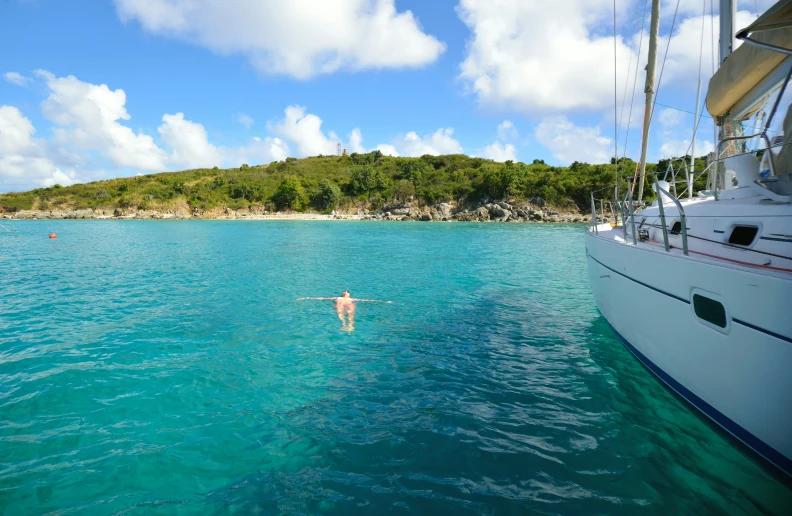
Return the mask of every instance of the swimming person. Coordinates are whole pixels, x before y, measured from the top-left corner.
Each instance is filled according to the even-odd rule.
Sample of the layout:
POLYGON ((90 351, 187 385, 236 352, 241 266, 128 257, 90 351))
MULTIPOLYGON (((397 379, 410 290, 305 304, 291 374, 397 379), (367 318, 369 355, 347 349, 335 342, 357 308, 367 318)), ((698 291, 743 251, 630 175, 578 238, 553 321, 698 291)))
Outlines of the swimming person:
POLYGON ((347 331, 354 331, 354 319, 357 302, 371 302, 392 303, 388 301, 373 300, 352 298, 349 291, 345 290, 341 296, 328 298, 326 297, 320 297, 314 298, 310 297, 298 298, 297 301, 308 300, 329 300, 335 302, 335 309, 338 316, 342 323, 341 329, 347 331))

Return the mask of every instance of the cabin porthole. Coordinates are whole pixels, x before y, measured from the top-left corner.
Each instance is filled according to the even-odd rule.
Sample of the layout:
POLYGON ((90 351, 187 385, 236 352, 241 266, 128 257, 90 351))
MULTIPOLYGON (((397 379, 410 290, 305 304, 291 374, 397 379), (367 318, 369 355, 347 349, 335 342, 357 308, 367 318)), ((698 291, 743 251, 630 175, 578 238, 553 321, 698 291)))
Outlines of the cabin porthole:
POLYGON ((700 323, 724 334, 729 333, 731 324, 731 319, 726 307, 718 295, 695 288, 691 294, 691 305, 694 315, 700 323))

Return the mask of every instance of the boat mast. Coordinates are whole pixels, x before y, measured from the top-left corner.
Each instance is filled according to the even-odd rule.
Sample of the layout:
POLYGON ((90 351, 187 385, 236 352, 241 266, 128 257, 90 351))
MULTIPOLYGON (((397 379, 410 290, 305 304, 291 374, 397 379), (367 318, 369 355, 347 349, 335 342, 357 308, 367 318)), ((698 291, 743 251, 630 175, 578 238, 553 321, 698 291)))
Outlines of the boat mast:
POLYGON ((719 62, 719 68, 733 50, 734 39, 735 29, 734 31, 733 21, 736 16, 736 2, 733 0, 720 0, 719 12, 720 18, 719 62))
MULTIPOLYGON (((719 40, 719 51, 718 68, 720 68, 734 48, 734 37, 735 33, 734 24, 734 20, 736 16, 736 2, 733 0, 719 0, 719 27, 720 31, 719 40)), ((716 154, 715 158, 719 163, 722 157, 727 157, 736 153, 734 149, 734 143, 730 142, 722 151, 722 155, 717 155, 718 143, 719 140, 727 137, 734 136, 735 129, 735 123, 724 117, 719 124, 718 120, 714 120, 716 127, 716 138, 715 142, 716 154)), ((720 165, 718 162, 715 167, 711 168, 708 179, 708 186, 710 190, 716 189, 719 181, 720 171, 720 165)))
POLYGON ((649 48, 646 80, 645 87, 646 98, 640 163, 639 168, 639 186, 638 201, 642 201, 645 179, 645 173, 648 144, 649 129, 652 113, 655 91, 654 87, 655 81, 657 54, 657 42, 659 34, 660 0, 652 0, 649 48))
POLYGON ((688 199, 692 199, 693 195, 693 181, 695 169, 695 160, 696 138, 700 118, 699 113, 701 89, 701 76, 703 57, 704 31, 704 25, 706 17, 706 0, 703 3, 700 55, 696 99, 696 105, 694 115, 694 125, 691 144, 690 166, 687 175, 686 179, 688 191, 688 199))

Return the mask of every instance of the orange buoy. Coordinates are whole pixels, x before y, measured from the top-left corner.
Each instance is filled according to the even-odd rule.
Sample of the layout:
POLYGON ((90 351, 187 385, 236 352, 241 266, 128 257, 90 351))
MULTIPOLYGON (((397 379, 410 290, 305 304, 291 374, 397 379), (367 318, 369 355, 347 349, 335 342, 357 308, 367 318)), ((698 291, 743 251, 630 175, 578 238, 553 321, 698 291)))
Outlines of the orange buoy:
POLYGON ((50 233, 52 234, 49 234, 49 238, 52 239, 58 238, 56 237, 58 236, 54 233, 50 233))

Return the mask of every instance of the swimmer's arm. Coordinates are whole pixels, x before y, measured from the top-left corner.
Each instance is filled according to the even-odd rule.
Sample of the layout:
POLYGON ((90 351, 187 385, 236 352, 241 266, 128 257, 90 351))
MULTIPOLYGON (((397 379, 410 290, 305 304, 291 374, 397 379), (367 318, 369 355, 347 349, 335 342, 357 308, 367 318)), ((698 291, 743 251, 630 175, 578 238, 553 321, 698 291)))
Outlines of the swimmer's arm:
POLYGON ((332 297, 305 297, 301 298, 298 298, 297 301, 310 300, 329 300, 334 301, 338 298, 332 297))
POLYGON ((352 301, 357 302, 364 302, 383 303, 388 304, 392 303, 392 301, 374 300, 353 298, 352 301))

